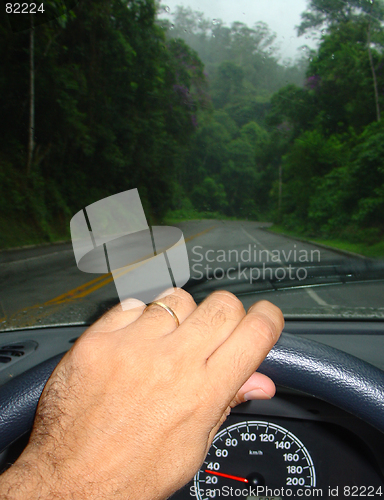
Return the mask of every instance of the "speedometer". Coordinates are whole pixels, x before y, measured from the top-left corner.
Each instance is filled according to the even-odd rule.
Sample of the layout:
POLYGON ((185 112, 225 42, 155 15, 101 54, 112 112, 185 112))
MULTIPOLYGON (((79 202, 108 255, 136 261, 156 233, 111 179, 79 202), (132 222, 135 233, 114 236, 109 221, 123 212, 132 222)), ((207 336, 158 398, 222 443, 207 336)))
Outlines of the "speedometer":
POLYGON ((263 421, 252 420, 239 422, 222 430, 216 435, 209 452, 203 465, 194 478, 194 496, 200 500, 223 497, 253 500, 272 497, 276 498, 289 497, 293 498, 297 496, 306 497, 310 496, 310 489, 316 486, 316 474, 314 464, 309 452, 302 442, 290 431, 274 423, 263 421))

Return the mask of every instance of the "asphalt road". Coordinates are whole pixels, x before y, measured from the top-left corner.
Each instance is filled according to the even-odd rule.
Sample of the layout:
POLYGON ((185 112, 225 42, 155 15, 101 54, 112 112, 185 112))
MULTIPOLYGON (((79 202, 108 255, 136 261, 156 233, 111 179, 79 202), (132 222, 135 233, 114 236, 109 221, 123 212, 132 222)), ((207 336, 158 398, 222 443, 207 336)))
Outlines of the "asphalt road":
MULTIPOLYGON (((65 244, 0 253, 0 330, 47 325, 90 323, 119 300, 111 274, 90 274, 79 271, 76 265, 71 244, 65 244)), ((349 261, 351 257, 266 231, 268 224, 249 222, 205 220, 180 223, 186 241, 192 278, 200 278, 207 272, 214 275, 218 284, 230 267, 233 281, 244 265, 268 268, 272 265, 280 269, 281 276, 288 271, 287 263, 295 263, 299 267, 349 261)), ((242 299, 246 307, 258 299, 267 299, 277 304, 287 315, 296 312, 305 316, 336 312, 344 313, 352 307, 357 311, 382 310, 384 315, 383 285, 378 282, 343 285, 334 282, 331 286, 304 287, 278 291, 266 287, 265 293, 245 295, 242 299)), ((257 280, 255 275, 245 278, 249 280, 257 280)))

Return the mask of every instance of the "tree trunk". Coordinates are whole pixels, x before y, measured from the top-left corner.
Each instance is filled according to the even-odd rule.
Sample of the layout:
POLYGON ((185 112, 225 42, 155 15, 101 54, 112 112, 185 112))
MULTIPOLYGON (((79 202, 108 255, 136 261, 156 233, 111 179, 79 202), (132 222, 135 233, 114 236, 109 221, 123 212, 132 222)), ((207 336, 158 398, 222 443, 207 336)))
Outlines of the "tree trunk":
POLYGON ((30 51, 30 90, 29 101, 30 105, 29 114, 28 144, 27 172, 27 176, 29 176, 31 172, 32 161, 33 157, 34 143, 35 112, 35 79, 34 56, 34 21, 33 14, 30 14, 30 51))
POLYGON ((368 49, 371 71, 372 71, 374 86, 376 109, 377 121, 380 122, 381 120, 381 113, 379 99, 379 94, 378 89, 377 78, 373 60, 371 46, 371 22, 369 23, 368 32, 368 49))

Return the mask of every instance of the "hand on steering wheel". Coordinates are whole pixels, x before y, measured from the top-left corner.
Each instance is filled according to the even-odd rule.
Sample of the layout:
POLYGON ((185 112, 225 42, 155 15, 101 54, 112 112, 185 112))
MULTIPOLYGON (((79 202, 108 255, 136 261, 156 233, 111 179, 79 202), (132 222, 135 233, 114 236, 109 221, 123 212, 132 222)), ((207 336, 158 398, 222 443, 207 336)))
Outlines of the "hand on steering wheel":
POLYGON ((17 483, 20 498, 31 498, 38 493, 39 498, 53 496, 90 499, 97 498, 116 499, 137 498, 164 499, 191 479, 202 463, 217 431, 233 407, 248 399, 271 398, 276 388, 270 378, 255 371, 278 339, 284 324, 282 312, 270 303, 258 302, 246 314, 240 301, 228 292, 215 292, 198 307, 190 295, 182 290, 175 290, 173 294, 164 297, 159 304, 146 308, 145 304, 131 300, 130 309, 122 311, 120 304, 105 315, 84 333, 62 360, 47 383, 39 403, 29 445, 15 464, 0 480, 0 492, 17 483))

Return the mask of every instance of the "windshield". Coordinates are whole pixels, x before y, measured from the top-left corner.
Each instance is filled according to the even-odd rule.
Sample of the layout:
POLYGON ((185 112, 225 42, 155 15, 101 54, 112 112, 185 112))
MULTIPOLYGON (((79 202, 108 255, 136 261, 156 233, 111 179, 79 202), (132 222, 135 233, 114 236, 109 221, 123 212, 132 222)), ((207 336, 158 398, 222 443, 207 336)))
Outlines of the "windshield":
POLYGON ((199 301, 216 289, 225 288, 239 296, 246 307, 263 298, 280 306, 287 318, 383 318, 384 142, 384 3, 380 0, 249 0, 201 2, 197 0, 81 0, 52 0, 34 3, 5 2, 0 18, 1 75, 0 80, 0 330, 53 325, 88 324, 124 297, 144 288, 143 282, 183 285, 199 301), (156 256, 162 255, 170 276, 157 282, 160 271, 147 267, 146 279, 141 268, 148 263, 147 243, 156 256), (115 220, 123 221, 119 194, 128 193, 135 207, 116 230, 115 220), (123 271, 120 256, 114 259, 118 248, 130 249, 130 267, 123 271), (187 267, 169 247, 186 244, 187 267), (142 240, 132 236, 142 230, 142 240))

